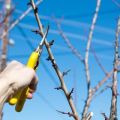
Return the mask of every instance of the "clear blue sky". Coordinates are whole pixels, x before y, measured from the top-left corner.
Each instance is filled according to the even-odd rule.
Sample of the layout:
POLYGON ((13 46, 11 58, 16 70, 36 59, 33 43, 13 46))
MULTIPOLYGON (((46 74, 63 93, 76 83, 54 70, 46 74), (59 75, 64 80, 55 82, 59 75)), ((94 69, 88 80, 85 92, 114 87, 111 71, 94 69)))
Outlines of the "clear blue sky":
MULTIPOLYGON (((50 23, 50 31, 48 37, 49 41, 53 39, 56 41, 52 48, 56 60, 61 71, 64 71, 71 68, 71 72, 65 77, 65 82, 69 90, 75 86, 75 91, 73 95, 73 99, 77 107, 78 112, 80 116, 83 109, 84 103, 85 98, 86 100, 86 83, 85 72, 83 64, 71 52, 64 41, 58 33, 56 25, 53 21, 47 18, 54 16, 58 18, 64 17, 62 24, 62 28, 70 40, 74 47, 76 47, 80 53, 84 56, 85 54, 85 50, 87 37, 89 32, 89 28, 91 23, 96 4, 96 0, 44 0, 39 7, 39 13, 41 17, 43 25, 46 26, 50 23), (75 101, 75 95, 76 94, 77 98, 75 101)), ((45 60, 48 56, 45 47, 43 53, 41 57, 41 63, 37 71, 37 75, 39 76, 39 82, 37 91, 34 96, 33 100, 27 101, 22 112, 20 113, 16 113, 13 107, 6 104, 4 110, 4 120, 37 120, 72 120, 74 119, 56 112, 56 110, 64 111, 68 112, 70 109, 67 102, 63 92, 54 90, 54 88, 59 86, 59 81, 52 67, 51 63, 45 60)), ((117 19, 120 13, 120 8, 111 0, 102 0, 100 11, 92 40, 92 44, 98 56, 100 61, 107 71, 109 71, 113 68, 114 50, 115 31, 116 29, 117 19)), ((8 62, 15 59, 25 64, 29 56, 32 51, 33 47, 35 48, 41 39, 41 38, 30 31, 32 28, 37 27, 37 25, 32 12, 22 20, 19 25, 14 28, 10 33, 10 38, 16 42, 14 47, 9 46, 8 51, 8 62), (31 42, 32 46, 29 46, 27 41, 31 42)), ((109 89, 94 99, 90 107, 89 111, 93 111, 94 115, 92 120, 102 120, 101 112, 105 112, 107 116, 109 114, 111 98, 111 90, 109 89)), ((97 64, 95 59, 92 53, 90 53, 90 58, 89 60, 91 77, 92 87, 94 87, 98 82, 104 78, 104 73, 97 64)), ((28 8, 27 5, 28 0, 20 1, 22 0, 13 0, 13 5, 15 5, 16 10, 10 20, 15 20, 28 8)), ((120 111, 120 103, 118 102, 118 112, 120 111)), ((120 113, 118 113, 118 118, 120 119, 120 113)), ((120 4, 120 0, 116 1, 120 4)), ((106 84, 112 80, 110 79, 106 84)), ((104 85, 102 88, 106 87, 104 85)), ((118 96, 118 101, 120 98, 118 96)))

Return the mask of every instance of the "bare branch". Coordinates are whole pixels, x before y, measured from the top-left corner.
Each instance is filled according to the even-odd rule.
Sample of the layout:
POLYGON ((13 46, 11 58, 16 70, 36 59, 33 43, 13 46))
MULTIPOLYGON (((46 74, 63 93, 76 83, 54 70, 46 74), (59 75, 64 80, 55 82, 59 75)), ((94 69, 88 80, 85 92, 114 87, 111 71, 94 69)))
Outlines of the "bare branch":
POLYGON ((88 65, 89 56, 89 52, 91 44, 93 33, 95 25, 97 20, 98 14, 100 8, 101 0, 97 0, 97 3, 95 12, 92 23, 89 34, 88 39, 86 50, 85 59, 85 69, 86 73, 87 87, 87 97, 84 108, 82 114, 82 120, 86 120, 86 117, 89 106, 91 101, 93 92, 90 87, 91 86, 90 83, 91 85, 90 79, 89 64, 88 65))
MULTIPOLYGON (((91 48, 92 55, 93 54, 95 59, 97 63, 101 69, 105 74, 106 76, 108 72, 106 71, 104 67, 101 63, 97 55, 93 46, 92 44, 90 48, 91 48)), ((84 28, 85 33, 87 33, 86 29, 84 28)), ((87 37, 87 34, 86 35, 87 37)))
MULTIPOLYGON (((89 100, 89 105, 91 103, 92 97, 99 89, 112 75, 113 73, 113 71, 107 72, 103 66, 100 62, 98 57, 97 56, 93 47, 91 45, 91 49, 94 56, 98 64, 102 70, 105 74, 106 75, 104 79, 99 82, 93 89, 93 93, 91 95, 91 100, 89 100)), ((60 23, 60 19, 58 22, 55 18, 54 16, 54 20, 56 23, 60 34, 66 42, 70 49, 73 50, 75 50, 74 53, 72 50, 73 53, 83 62, 84 65, 84 63, 83 60, 84 62, 83 58, 81 59, 78 57, 80 56, 79 53, 80 55, 79 51, 73 47, 69 40, 68 38, 64 33, 61 28, 60 23), (74 48, 74 49, 71 49, 73 48, 74 48), (75 53, 76 52, 78 53, 75 53)))
POLYGON ((101 90, 100 91, 100 92, 95 95, 94 94, 94 98, 99 95, 106 91, 108 89, 112 87, 111 83, 107 85, 101 90))
POLYGON ((73 53, 74 54, 75 54, 82 63, 84 63, 84 59, 80 53, 81 52, 77 52, 79 51, 72 45, 67 37, 63 32, 61 28, 60 22, 58 20, 57 22, 57 18, 56 20, 54 16, 53 18, 54 20, 57 25, 59 32, 63 39, 67 44, 69 48, 70 48, 73 53))
POLYGON ((113 70, 112 70, 107 74, 108 75, 104 77, 104 79, 99 82, 93 89, 94 94, 96 92, 97 92, 100 87, 112 76, 113 72, 113 70))
POLYGON ((118 70, 119 56, 119 41, 120 27, 120 19, 119 17, 118 21, 116 33, 115 49, 115 53, 114 57, 115 55, 114 60, 114 71, 113 75, 112 88, 112 97, 111 104, 110 115, 109 119, 112 120, 118 119, 117 118, 117 80, 118 82, 117 78, 118 70))
MULTIPOLYGON (((8 32, 14 28, 27 14, 32 10, 32 7, 29 7, 22 15, 9 26, 8 32)), ((37 6, 43 1, 39 0, 36 2, 36 6, 37 6)), ((2 36, 0 36, 0 39, 4 39, 2 38, 8 33, 4 32, 6 33, 2 34, 2 36)))
MULTIPOLYGON (((0 72, 2 72, 6 66, 7 60, 7 51, 8 39, 8 30, 10 19, 11 11, 11 7, 9 8, 6 7, 5 12, 5 17, 3 21, 4 25, 3 32, 4 33, 2 34, 7 33, 3 38, 2 41, 2 54, 0 58, 0 72)), ((7 5, 11 6, 11 0, 6 0, 5 3, 5 5, 7 5)))
MULTIPOLYGON (((78 50, 71 44, 69 39, 68 38, 64 33, 61 27, 60 23, 61 23, 63 19, 60 20, 56 19, 53 15, 53 19, 57 25, 59 34, 61 35, 63 39, 71 50, 72 50, 73 54, 77 55, 75 56, 78 57, 78 58, 84 65, 84 59, 78 50)), ((107 76, 108 73, 100 62, 100 61, 93 47, 94 46, 91 46, 91 50, 94 56, 97 63, 105 74, 107 76)))
MULTIPOLYGON (((67 95, 68 97, 69 93, 65 84, 62 74, 59 69, 57 65, 54 57, 50 48, 50 46, 48 42, 47 41, 46 39, 45 42, 44 42, 49 55, 50 60, 54 69, 55 70, 58 77, 60 81, 62 89, 67 99, 67 100, 72 111, 72 114, 74 115, 72 115, 75 120, 79 120, 78 113, 77 112, 74 104, 72 98, 68 99, 67 95)), ((43 27, 39 18, 39 16, 37 12, 36 7, 34 3, 34 0, 30 0, 32 7, 33 8, 35 17, 38 24, 39 29, 41 32, 43 37, 44 34, 43 29, 43 27)))
POLYGON ((97 61, 97 63, 105 74, 107 76, 108 73, 103 66, 100 61, 92 45, 91 46, 91 50, 94 56, 96 61, 97 61))

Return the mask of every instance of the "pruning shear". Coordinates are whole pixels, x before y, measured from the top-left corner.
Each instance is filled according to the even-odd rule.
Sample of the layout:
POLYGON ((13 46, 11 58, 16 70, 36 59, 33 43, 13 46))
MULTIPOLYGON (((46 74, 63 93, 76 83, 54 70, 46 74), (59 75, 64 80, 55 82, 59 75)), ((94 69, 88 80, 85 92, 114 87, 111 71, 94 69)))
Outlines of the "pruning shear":
MULTIPOLYGON (((29 58, 26 66, 35 70, 36 70, 37 66, 38 68, 39 63, 39 59, 42 52, 42 48, 44 44, 44 42, 48 33, 49 27, 50 26, 48 26, 44 35, 40 43, 36 49, 36 50, 32 52, 29 58)), ((27 98, 28 92, 29 94, 30 88, 28 87, 25 88, 17 92, 18 93, 14 96, 8 101, 10 105, 16 105, 15 109, 17 112, 21 112, 22 109, 24 105, 27 98)))

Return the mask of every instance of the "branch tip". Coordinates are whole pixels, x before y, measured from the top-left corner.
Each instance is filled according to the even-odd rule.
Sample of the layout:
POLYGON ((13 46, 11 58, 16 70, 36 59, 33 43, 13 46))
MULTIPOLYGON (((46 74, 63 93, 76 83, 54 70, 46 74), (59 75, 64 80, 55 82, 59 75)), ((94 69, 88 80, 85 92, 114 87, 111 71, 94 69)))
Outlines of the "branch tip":
POLYGON ((72 70, 70 69, 68 70, 64 72, 63 71, 63 76, 67 75, 67 74, 72 70))
POLYGON ((61 86, 59 87, 54 88, 54 89, 59 90, 63 89, 62 88, 61 86))
POLYGON ((54 42, 54 40, 53 40, 49 42, 49 46, 52 46, 54 42))
POLYGON ((65 114, 69 116, 70 117, 74 117, 73 113, 68 112, 64 112, 57 110, 56 111, 62 114, 65 114))
POLYGON ((42 32, 39 30, 30 30, 36 34, 40 34, 40 36, 42 36, 42 32))
POLYGON ((45 59, 48 61, 50 60, 50 56, 47 56, 49 57, 45 59))

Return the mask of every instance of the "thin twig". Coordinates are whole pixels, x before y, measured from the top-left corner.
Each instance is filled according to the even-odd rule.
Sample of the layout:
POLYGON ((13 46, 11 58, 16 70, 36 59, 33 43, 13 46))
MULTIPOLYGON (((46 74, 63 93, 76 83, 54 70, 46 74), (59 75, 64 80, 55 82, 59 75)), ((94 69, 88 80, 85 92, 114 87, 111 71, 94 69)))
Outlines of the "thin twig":
POLYGON ((90 86, 91 83, 90 78, 89 66, 88 62, 89 58, 89 52, 91 44, 93 33, 97 19, 99 10, 100 8, 101 0, 97 0, 97 3, 95 12, 92 23, 89 34, 88 39, 86 50, 85 57, 85 69, 86 73, 87 87, 87 99, 86 99, 84 108, 82 114, 82 120, 86 120, 86 117, 88 110, 92 97, 91 98, 92 94, 92 89, 90 88, 91 84, 90 86))
POLYGON ((68 112, 64 112, 57 110, 56 111, 62 114, 65 114, 69 116, 69 117, 73 117, 74 115, 72 113, 68 112))
MULTIPOLYGON (((50 58, 52 65, 54 69, 55 70, 58 77, 60 81, 62 89, 66 97, 70 107, 72 111, 73 117, 75 120, 79 120, 78 114, 76 110, 75 106, 71 97, 69 99, 68 95, 69 97, 69 93, 65 84, 62 73, 60 71, 57 65, 54 57, 51 50, 49 43, 48 44, 47 40, 46 38, 45 42, 44 42, 50 58)), ((37 8, 34 3, 34 0, 30 0, 30 2, 32 6, 36 20, 40 31, 41 31, 43 37, 44 34, 43 29, 43 27, 39 18, 39 17, 38 13, 37 8)))
POLYGON ((59 33, 62 37, 63 39, 66 43, 73 53, 74 54, 77 56, 80 61, 84 64, 84 59, 82 55, 80 53, 70 42, 68 38, 63 32, 61 28, 60 22, 58 20, 57 22, 57 18, 56 20, 54 16, 53 18, 58 28, 59 32, 59 33))
MULTIPOLYGON (((96 54, 94 48, 93 50, 93 46, 92 48, 91 46, 92 52, 98 64, 105 74, 107 76, 97 84, 99 85, 95 85, 97 86, 93 89, 96 91, 110 78, 113 72, 113 70, 109 72, 108 73, 100 62, 99 59, 96 54)), ((74 54, 84 63, 83 61, 84 61, 83 57, 82 56, 76 48, 74 48, 74 45, 73 47, 68 38, 64 33, 61 28, 60 24, 56 21, 55 21, 58 27, 60 33, 63 38, 66 42, 67 44, 71 49, 74 54)))
POLYGON ((104 77, 105 78, 101 80, 93 89, 93 93, 97 92, 100 87, 112 76, 113 72, 113 70, 112 70, 104 77))
POLYGON ((97 55, 93 46, 91 44, 91 50, 97 63, 106 76, 107 76, 108 72, 106 71, 104 67, 101 63, 97 55))
MULTIPOLYGON (((92 44, 90 48, 91 48, 92 55, 93 54, 96 61, 99 66, 104 73, 106 76, 108 72, 107 72, 102 64, 99 59, 97 55, 93 46, 92 44)), ((86 29, 84 28, 85 33, 87 33, 86 29)), ((87 35, 88 34, 84 35, 87 36, 87 35)))
POLYGON ((110 82, 109 84, 105 86, 101 91, 100 89, 100 92, 94 95, 94 98, 98 96, 113 86, 111 84, 110 82))

